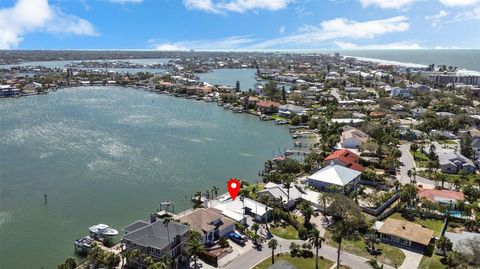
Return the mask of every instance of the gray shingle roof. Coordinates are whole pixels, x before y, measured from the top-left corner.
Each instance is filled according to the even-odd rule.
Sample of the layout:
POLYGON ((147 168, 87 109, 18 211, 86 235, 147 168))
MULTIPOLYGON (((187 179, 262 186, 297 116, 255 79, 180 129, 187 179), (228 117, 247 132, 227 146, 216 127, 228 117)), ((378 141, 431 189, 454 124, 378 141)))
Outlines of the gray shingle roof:
POLYGON ((128 233, 138 229, 146 226, 150 224, 149 223, 145 221, 141 220, 138 220, 133 223, 132 223, 124 228, 123 230, 128 233))
MULTIPOLYGON (((167 228, 161 221, 157 221, 141 228, 135 230, 125 235, 123 239, 144 247, 153 247, 157 249, 163 249, 168 247, 168 235, 167 228)), ((189 226, 178 223, 178 222, 173 221, 168 224, 168 230, 170 234, 171 241, 175 236, 180 235, 184 235, 190 228, 189 226)))

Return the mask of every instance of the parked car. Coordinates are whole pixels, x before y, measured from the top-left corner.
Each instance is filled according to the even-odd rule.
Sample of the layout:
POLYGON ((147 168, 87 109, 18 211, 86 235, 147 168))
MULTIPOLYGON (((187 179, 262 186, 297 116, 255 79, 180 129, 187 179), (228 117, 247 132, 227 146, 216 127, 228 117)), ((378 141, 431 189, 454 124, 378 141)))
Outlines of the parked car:
POLYGON ((239 234, 234 232, 230 232, 227 236, 229 239, 236 243, 240 245, 244 245, 245 243, 245 239, 239 234))

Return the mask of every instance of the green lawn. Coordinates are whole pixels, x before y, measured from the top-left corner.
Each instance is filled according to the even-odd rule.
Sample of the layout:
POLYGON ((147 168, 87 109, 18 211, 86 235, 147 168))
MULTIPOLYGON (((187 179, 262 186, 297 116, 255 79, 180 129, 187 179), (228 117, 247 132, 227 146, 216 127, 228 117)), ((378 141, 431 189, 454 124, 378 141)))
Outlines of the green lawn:
MULTIPOLYGON (((405 258, 405 254, 401 250, 397 248, 383 243, 380 243, 375 246, 381 251, 382 254, 376 257, 379 262, 387 264, 393 266, 400 266, 403 262, 405 258)), ((342 240, 342 250, 355 255, 363 257, 369 259, 375 257, 366 251, 366 246, 364 241, 362 237, 357 240, 342 240)), ((326 243, 331 246, 337 248, 338 244, 332 240, 330 231, 326 231, 325 236, 326 243)))
MULTIPOLYGON (((302 269, 315 268, 315 258, 292 257, 288 253, 284 253, 275 256, 275 262, 282 261, 287 261, 298 269, 302 269)), ((318 262, 319 260, 319 269, 329 269, 335 262, 319 257, 318 262)), ((266 269, 272 265, 271 260, 271 256, 252 268, 255 269, 266 269)), ((341 268, 346 268, 345 266, 341 268)))
POLYGON ((456 141, 452 140, 439 140, 437 141, 441 144, 447 144, 456 145, 457 143, 456 141))
POLYGON ((446 267, 441 263, 440 258, 442 258, 438 256, 432 251, 434 251, 434 247, 435 246, 431 245, 426 249, 424 257, 423 256, 419 266, 418 269, 443 269, 446 267))
MULTIPOLYGON (((461 182, 465 182, 465 180, 461 179, 459 174, 452 174, 444 173, 442 174, 446 176, 446 181, 444 182, 450 182, 450 183, 454 182, 455 179, 460 179, 461 182)), ((467 175, 466 176, 466 180, 471 182, 472 184, 476 185, 476 182, 474 181, 476 176, 479 176, 476 174, 469 174, 467 175)), ((422 177, 429 178, 429 174, 428 171, 421 171, 417 174, 422 177)), ((442 172, 432 172, 432 178, 436 177, 435 176, 435 174, 438 174, 442 172)))
POLYGON ((275 120, 287 120, 288 122, 289 119, 282 117, 278 115, 271 115, 271 117, 275 120))
MULTIPOLYGON (((434 219, 422 219, 418 218, 413 221, 413 222, 421 225, 426 228, 430 229, 434 231, 434 236, 440 236, 440 233, 443 225, 443 221, 434 219)), ((401 213, 395 212, 397 213, 392 214, 389 218, 399 219, 409 221, 401 215, 401 213)))
POLYGON ((410 154, 413 156, 416 163, 417 167, 427 167, 427 164, 429 160, 428 156, 427 156, 419 150, 418 149, 415 153, 412 151, 410 151, 410 154))
POLYGON ((257 184, 253 184, 246 187, 245 187, 249 192, 254 200, 255 198, 256 200, 257 193, 262 190, 264 189, 265 184, 263 183, 259 183, 257 184), (254 187, 255 189, 255 194, 253 191, 254 187))
POLYGON ((270 227, 270 229, 271 233, 277 236, 285 239, 289 239, 293 240, 295 239, 299 239, 297 230, 292 226, 290 225, 283 227, 280 225, 276 226, 278 227, 270 227))

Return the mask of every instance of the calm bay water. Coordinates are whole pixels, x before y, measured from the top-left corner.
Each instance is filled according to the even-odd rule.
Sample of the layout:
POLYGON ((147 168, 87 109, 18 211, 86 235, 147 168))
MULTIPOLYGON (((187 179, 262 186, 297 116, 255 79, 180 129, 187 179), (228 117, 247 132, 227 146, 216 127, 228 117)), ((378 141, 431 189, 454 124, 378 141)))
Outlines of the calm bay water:
POLYGON ((255 85, 256 81, 255 79, 256 69, 215 69, 212 71, 207 73, 203 73, 197 74, 201 81, 207 82, 213 85, 222 85, 226 86, 235 87, 236 85, 236 81, 240 81, 240 89, 242 90, 255 89, 255 85))
MULTIPOLYGON (((78 63, 83 62, 80 60, 70 61, 37 61, 23 62, 19 64, 15 65, 0 65, 0 68, 10 68, 16 66, 43 66, 49 68, 66 68, 67 65, 73 63, 78 63)), ((122 61, 127 61, 132 63, 141 64, 162 64, 166 63, 172 59, 168 58, 159 58, 157 59, 130 59, 108 60, 96 60, 99 62, 122 61)), ((107 68, 108 71, 113 71, 124 74, 127 73, 147 72, 154 73, 161 73, 165 72, 165 69, 155 68, 107 68)), ((80 68, 82 69, 91 70, 95 70, 96 68, 80 68)), ((100 70, 104 70, 102 67, 97 69, 100 70)))
POLYGON ((213 104, 159 95, 127 88, 112 87, 106 88, 91 87, 65 89, 45 95, 0 100, 0 157, 0 268, 54 268, 68 256, 73 255, 73 240, 87 234, 89 226, 99 223, 107 223, 119 229, 137 219, 147 219, 149 213, 154 211, 162 200, 173 200, 177 211, 190 205, 184 198, 197 190, 204 191, 217 184, 224 192, 226 181, 231 177, 242 178, 254 182, 265 160, 273 156, 273 152, 291 146, 292 141, 285 127, 276 126, 271 122, 263 122, 250 115, 233 113, 213 104), (48 193, 48 205, 43 204, 43 194, 48 193))

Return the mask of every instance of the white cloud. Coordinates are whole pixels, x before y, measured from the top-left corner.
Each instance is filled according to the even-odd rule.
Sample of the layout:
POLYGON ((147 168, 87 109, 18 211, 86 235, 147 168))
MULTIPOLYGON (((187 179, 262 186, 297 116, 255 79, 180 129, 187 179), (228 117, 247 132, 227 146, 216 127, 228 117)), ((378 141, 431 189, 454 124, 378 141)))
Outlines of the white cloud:
POLYGON ((121 4, 134 3, 141 3, 144 1, 142 0, 108 0, 109 2, 121 4))
POLYGON ((374 6, 385 9, 399 9, 407 6, 418 0, 359 0, 363 7, 366 7, 371 5, 374 6))
POLYGON ((178 41, 180 42, 160 42, 157 40, 153 39, 149 41, 150 44, 154 49, 159 50, 178 51, 194 49, 197 50, 231 50, 240 49, 251 44, 257 40, 247 35, 245 36, 234 36, 222 39, 210 40, 178 41))
POLYGON ((180 44, 176 43, 163 43, 161 44, 155 44, 154 47, 155 50, 164 51, 184 51, 189 49, 185 47, 180 44))
POLYGON ((443 5, 451 7, 458 6, 470 6, 475 4, 480 3, 480 0, 439 0, 443 5))
POLYGON ((328 41, 342 41, 340 39, 371 39, 386 34, 396 32, 403 32, 409 29, 408 17, 402 16, 398 16, 385 19, 359 22, 342 18, 338 18, 322 22, 319 26, 305 25, 300 28, 300 33, 270 40, 259 43, 254 47, 261 48, 269 48, 281 46, 312 45, 328 41))
POLYGON ((300 6, 295 7, 295 13, 300 17, 309 16, 307 15, 312 15, 313 13, 312 11, 308 11, 306 7, 302 5, 300 6))
POLYGON ((477 7, 472 10, 468 11, 464 11, 457 13, 457 14, 454 18, 450 20, 445 22, 445 23, 449 23, 465 21, 470 20, 476 20, 480 19, 480 7, 477 7))
POLYGON ((443 10, 442 10, 438 12, 440 13, 434 14, 436 15, 425 16, 425 20, 430 21, 432 22, 432 26, 436 26, 440 23, 442 18, 446 17, 449 13, 443 10))
POLYGON ((358 45, 353 43, 347 42, 335 41, 334 43, 341 49, 422 49, 423 47, 416 43, 408 42, 402 42, 383 44, 358 45))
POLYGON ((460 47, 454 46, 435 46, 434 49, 461 49, 460 47))
POLYGON ((286 27, 284 26, 282 26, 279 28, 279 32, 282 34, 284 34, 286 30, 286 27))
POLYGON ((18 0, 13 7, 5 8, 0 8, 0 49, 9 49, 17 47, 23 39, 23 36, 31 32, 37 31, 41 31, 53 33, 68 33, 78 35, 97 35, 94 26, 86 20, 73 15, 65 14, 57 8, 50 6, 47 0, 18 0))
POLYGON ((193 9, 200 10, 208 12, 217 13, 223 13, 228 11, 241 13, 252 10, 258 10, 263 9, 267 10, 274 11, 286 8, 290 2, 294 0, 184 0, 183 2, 185 6, 189 9, 193 9))

